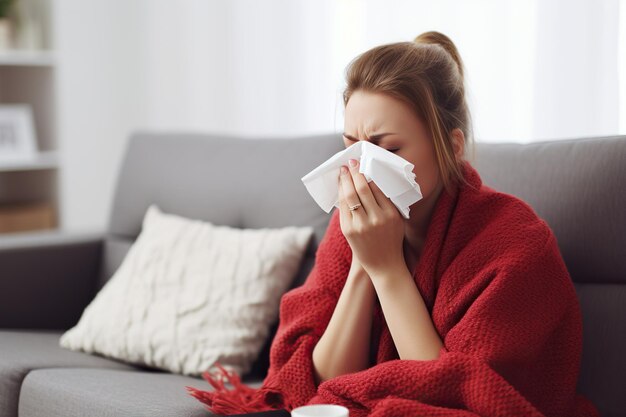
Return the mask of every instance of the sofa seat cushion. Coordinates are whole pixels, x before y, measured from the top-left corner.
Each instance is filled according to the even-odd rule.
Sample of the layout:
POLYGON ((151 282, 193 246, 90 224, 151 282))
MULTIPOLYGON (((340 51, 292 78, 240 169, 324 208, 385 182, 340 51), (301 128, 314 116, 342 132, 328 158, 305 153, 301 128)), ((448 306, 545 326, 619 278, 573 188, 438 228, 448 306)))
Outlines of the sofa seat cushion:
MULTIPOLYGON (((65 368, 67 369, 41 369, 30 372, 26 377, 22 386, 19 404, 19 417, 38 417, 127 416, 142 417, 175 416, 179 417, 188 416, 206 417, 212 414, 187 392, 184 386, 204 387, 208 391, 213 389, 208 383, 200 378, 162 372, 130 372, 108 369, 65 368)), ((251 379, 243 382, 254 387, 260 387, 263 381, 259 379, 251 379)))
POLYGON ((69 350, 59 346, 59 340, 63 331, 10 330, 0 330, 0 416, 13 417, 17 416, 19 394, 23 379, 31 370, 43 368, 69 367, 107 368, 121 370, 131 370, 139 368, 102 357, 69 350))

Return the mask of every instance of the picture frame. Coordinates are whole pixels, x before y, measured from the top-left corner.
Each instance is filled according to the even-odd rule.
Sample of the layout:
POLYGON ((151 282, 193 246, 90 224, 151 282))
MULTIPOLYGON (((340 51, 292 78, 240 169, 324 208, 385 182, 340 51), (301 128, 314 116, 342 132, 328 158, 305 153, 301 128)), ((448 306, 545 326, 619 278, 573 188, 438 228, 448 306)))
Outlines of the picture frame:
POLYGON ((29 160, 36 158, 38 152, 31 104, 0 104, 0 162, 29 160))

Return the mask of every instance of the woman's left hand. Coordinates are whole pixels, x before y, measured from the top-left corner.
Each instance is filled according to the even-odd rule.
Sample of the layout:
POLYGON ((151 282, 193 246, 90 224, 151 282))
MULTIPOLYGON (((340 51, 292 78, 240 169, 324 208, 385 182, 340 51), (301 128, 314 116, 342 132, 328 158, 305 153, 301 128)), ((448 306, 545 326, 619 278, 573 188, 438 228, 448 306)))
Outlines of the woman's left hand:
POLYGON ((372 180, 369 184, 364 175, 359 172, 359 160, 350 160, 355 162, 354 166, 350 165, 348 170, 343 165, 340 171, 347 170, 339 175, 339 188, 340 224, 343 233, 349 243, 352 250, 352 255, 356 256, 370 277, 378 276, 382 272, 401 265, 405 265, 403 248, 404 230, 405 226, 404 219, 396 207, 372 180), (351 212, 349 207, 354 206, 360 203, 361 207, 351 212))

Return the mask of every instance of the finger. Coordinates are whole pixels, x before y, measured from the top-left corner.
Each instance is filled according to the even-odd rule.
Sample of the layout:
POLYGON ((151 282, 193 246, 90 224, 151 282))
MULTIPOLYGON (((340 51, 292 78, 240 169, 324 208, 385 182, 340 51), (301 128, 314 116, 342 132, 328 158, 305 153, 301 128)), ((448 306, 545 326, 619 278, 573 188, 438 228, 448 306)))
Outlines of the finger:
POLYGON ((386 209, 391 207, 395 207, 395 206, 389 197, 387 197, 384 193, 373 180, 369 184, 372 193, 376 200, 378 204, 381 208, 386 209))
POLYGON ((370 184, 373 193, 381 204, 382 210, 402 215, 399 208, 395 205, 391 199, 385 195, 383 191, 372 181, 370 184))
POLYGON ((349 224, 348 221, 350 221, 352 216, 349 212, 349 208, 347 203, 344 197, 342 188, 342 176, 338 174, 338 198, 340 214, 340 223, 345 225, 349 224))
MULTIPOLYGON (((340 170, 341 174, 340 174, 342 186, 342 190, 344 198, 348 207, 354 206, 358 204, 363 204, 360 200, 353 183, 352 176, 346 166, 341 166, 346 168, 345 174, 341 168, 340 170)), ((363 205, 355 210, 350 210, 353 216, 367 215, 367 211, 363 205)))
POLYGON ((364 175, 359 172, 359 161, 355 159, 355 165, 353 166, 349 165, 352 181, 358 198, 365 208, 366 213, 373 214, 381 208, 372 192, 368 183, 364 175))

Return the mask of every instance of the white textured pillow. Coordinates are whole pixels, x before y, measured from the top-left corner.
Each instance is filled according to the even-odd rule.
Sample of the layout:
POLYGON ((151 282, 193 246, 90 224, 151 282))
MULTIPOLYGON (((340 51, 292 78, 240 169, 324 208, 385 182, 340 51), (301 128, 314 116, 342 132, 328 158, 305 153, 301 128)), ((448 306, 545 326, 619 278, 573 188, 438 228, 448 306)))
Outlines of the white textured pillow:
POLYGON ((238 229, 163 213, 154 203, 148 209, 143 220, 141 233, 130 249, 119 268, 84 311, 77 325, 63 334, 59 342, 62 347, 101 355, 132 363, 145 365, 187 375, 198 376, 204 371, 212 369, 217 360, 227 369, 243 375, 249 371, 269 334, 269 328, 278 315, 280 299, 294 279, 313 232, 313 227, 295 227, 251 229, 238 229))

